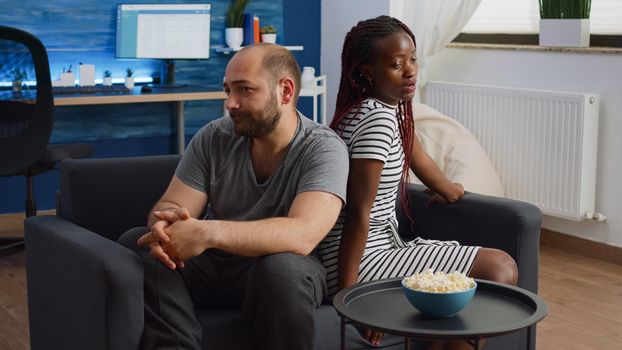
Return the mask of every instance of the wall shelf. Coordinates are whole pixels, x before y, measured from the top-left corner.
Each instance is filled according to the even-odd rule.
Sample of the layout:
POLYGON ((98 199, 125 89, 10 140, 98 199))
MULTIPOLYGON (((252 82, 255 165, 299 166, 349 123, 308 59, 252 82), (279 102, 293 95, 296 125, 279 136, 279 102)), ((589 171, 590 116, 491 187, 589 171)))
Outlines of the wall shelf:
MULTIPOLYGON (((236 49, 228 47, 224 47, 220 46, 221 47, 214 47, 215 51, 219 53, 225 54, 229 54, 235 51, 238 51, 244 47, 241 47, 236 49)), ((301 45, 297 46, 282 46, 291 51, 303 51, 304 47, 301 45)))
POLYGON ((319 76, 315 77, 315 81, 313 87, 301 88, 299 96, 302 97, 313 97, 313 120, 318 123, 318 97, 321 96, 321 107, 320 124, 326 124, 326 76, 324 75, 319 76))

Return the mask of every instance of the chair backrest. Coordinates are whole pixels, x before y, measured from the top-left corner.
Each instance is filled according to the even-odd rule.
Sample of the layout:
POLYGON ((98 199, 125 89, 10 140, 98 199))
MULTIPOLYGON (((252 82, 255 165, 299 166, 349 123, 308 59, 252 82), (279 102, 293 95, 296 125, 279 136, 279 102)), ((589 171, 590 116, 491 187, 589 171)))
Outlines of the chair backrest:
POLYGON ((53 126, 54 114, 54 107, 48 58, 46 50, 41 41, 32 35, 19 29, 0 25, 0 176, 17 175, 24 172, 34 164, 47 146, 53 126), (36 85, 30 81, 34 76, 36 85))

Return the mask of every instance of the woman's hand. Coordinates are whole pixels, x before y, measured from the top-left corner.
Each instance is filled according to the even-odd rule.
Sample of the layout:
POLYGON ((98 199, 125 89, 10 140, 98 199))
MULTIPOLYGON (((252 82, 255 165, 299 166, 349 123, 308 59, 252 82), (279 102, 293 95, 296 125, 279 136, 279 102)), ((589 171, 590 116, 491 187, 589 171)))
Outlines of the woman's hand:
POLYGON ((432 194, 427 204, 429 207, 435 203, 447 204, 451 204, 456 202, 464 196, 464 190, 463 186, 459 183, 453 183, 450 190, 444 196, 431 190, 427 187, 424 191, 432 194))

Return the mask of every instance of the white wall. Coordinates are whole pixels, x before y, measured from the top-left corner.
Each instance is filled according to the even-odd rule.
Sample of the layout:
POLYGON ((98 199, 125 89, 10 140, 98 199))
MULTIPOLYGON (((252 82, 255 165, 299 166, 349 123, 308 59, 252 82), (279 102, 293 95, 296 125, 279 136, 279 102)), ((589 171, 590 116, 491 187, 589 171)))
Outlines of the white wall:
POLYGON ((321 54, 320 61, 322 74, 327 76, 327 122, 331 122, 335 108, 335 102, 339 86, 339 82, 341 71, 341 52, 345 36, 347 33, 358 21, 383 15, 390 15, 402 9, 404 0, 322 0, 321 7, 321 54))
MULTIPOLYGON (((607 222, 574 222, 545 216, 543 226, 552 230, 616 246, 622 247, 622 138, 618 133, 622 131, 622 55, 586 54, 524 51, 467 49, 446 49, 430 59, 428 79, 468 83, 593 93, 601 96, 599 138, 597 168, 596 211, 608 216, 607 222)), ((322 0, 321 72, 327 76, 327 91, 328 121, 332 120, 340 74, 340 56, 345 34, 359 20, 385 14, 397 16, 404 0, 322 0)))
POLYGON ((600 95, 601 101, 600 110, 596 189, 596 211, 604 214, 609 218, 604 222, 575 222, 549 217, 544 218, 544 227, 552 230, 611 245, 622 247, 622 135, 622 54, 586 54, 550 52, 446 48, 430 60, 428 80, 434 80, 564 91, 595 93, 600 95))

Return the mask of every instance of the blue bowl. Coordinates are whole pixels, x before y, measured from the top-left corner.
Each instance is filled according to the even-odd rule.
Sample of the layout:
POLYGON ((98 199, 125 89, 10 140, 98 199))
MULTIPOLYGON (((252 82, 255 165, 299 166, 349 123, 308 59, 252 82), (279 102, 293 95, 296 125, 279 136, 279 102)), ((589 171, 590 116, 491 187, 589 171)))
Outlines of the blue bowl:
POLYGON ((402 288, 405 295, 411 304, 425 316, 441 318, 451 317, 463 309, 469 304, 473 297, 477 287, 477 283, 471 288, 464 291, 444 293, 440 293, 426 292, 414 290, 406 286, 402 279, 402 288))

